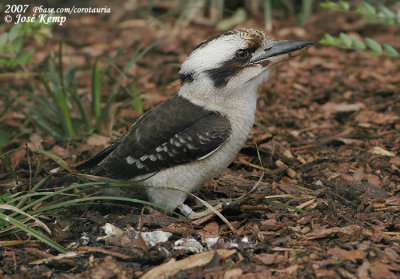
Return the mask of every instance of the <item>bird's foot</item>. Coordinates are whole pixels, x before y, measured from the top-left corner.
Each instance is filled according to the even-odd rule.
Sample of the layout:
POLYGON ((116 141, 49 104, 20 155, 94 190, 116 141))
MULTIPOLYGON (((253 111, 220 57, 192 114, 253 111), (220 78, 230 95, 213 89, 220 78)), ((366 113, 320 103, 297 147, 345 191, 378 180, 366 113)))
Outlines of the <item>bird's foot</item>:
POLYGON ((177 207, 180 212, 185 216, 192 220, 196 220, 204 217, 208 215, 213 215, 217 213, 215 212, 220 212, 224 208, 224 204, 219 201, 216 201, 218 202, 214 205, 212 205, 208 203, 208 205, 205 210, 197 212, 193 211, 193 209, 189 206, 183 203, 177 207))

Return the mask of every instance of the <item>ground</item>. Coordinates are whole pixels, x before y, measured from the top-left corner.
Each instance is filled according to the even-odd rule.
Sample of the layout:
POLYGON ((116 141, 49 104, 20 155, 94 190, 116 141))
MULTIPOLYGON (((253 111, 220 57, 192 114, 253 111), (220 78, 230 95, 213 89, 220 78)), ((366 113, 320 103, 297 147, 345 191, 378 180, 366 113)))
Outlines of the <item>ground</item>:
MULTIPOLYGON (((365 52, 328 47, 317 44, 304 55, 277 67, 260 90, 255 123, 248 140, 237 159, 221 176, 206 184, 198 195, 205 200, 230 200, 230 205, 222 212, 232 228, 215 215, 193 222, 185 218, 168 215, 148 206, 106 202, 68 209, 57 215, 42 219, 52 230, 52 238, 72 252, 57 258, 58 252, 31 238, 25 244, 14 246, 3 244, 0 248, 0 278, 90 278, 158 278, 165 276, 182 278, 400 278, 400 59, 373 56, 365 52), (155 244, 138 232, 170 232, 168 240, 155 244), (107 223, 109 228, 117 228, 117 234, 104 238, 107 223)), ((70 16, 64 26, 53 26, 53 36, 33 57, 34 63, 43 64, 49 54, 57 51, 60 38, 69 53, 64 60, 80 67, 78 83, 82 93, 90 91, 91 66, 97 56, 112 57, 125 43, 130 42, 116 63, 122 68, 140 42, 145 46, 159 40, 157 45, 129 70, 127 79, 135 79, 146 110, 175 94, 179 87, 177 67, 197 44, 218 32, 214 27, 208 27, 194 22, 186 23, 176 29, 176 18, 167 20, 155 19, 150 25, 148 19, 135 19, 135 11, 128 10, 124 13, 113 12, 109 15, 70 16)), ((322 10, 315 12, 301 25, 283 10, 277 10, 274 14, 272 37, 279 39, 304 39, 318 42, 324 33, 337 34, 341 31, 392 43, 395 48, 400 49, 400 28, 368 24, 357 16, 322 10)), ((124 106, 112 124, 103 128, 100 136, 92 136, 88 140, 57 142, 32 125, 23 128, 30 136, 13 136, 12 147, 37 144, 63 158, 71 165, 78 163, 106 146, 130 125, 140 115, 130 106, 124 106)), ((21 180, 29 178, 29 160, 35 160, 22 151, 9 156, 16 172, 4 172, 6 166, 1 166, 0 183, 4 184, 17 174, 21 180)), ((12 132, 25 121, 24 117, 11 113, 3 116, 0 123, 12 132)), ((262 19, 251 17, 239 26, 264 29, 262 19)), ((40 174, 42 178, 58 165, 50 160, 44 160, 40 174)), ((128 95, 120 94, 116 104, 122 104, 128 95)), ((19 239, 15 234, 1 241, 19 239)), ((109 84, 101 87, 106 96, 109 84)), ((22 81, 6 80, 7 85, 22 81)))

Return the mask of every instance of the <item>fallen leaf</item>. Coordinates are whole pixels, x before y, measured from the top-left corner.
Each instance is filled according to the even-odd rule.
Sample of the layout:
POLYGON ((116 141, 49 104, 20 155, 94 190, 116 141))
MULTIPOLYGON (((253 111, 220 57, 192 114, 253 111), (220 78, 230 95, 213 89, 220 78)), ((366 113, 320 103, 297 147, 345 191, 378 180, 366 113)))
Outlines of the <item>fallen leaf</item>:
MULTIPOLYGON (((132 270, 122 263, 117 262, 115 261, 110 257, 106 257, 103 263, 101 263, 94 268, 87 271, 82 277, 87 278, 111 278, 126 279, 131 278, 133 277, 132 270)), ((64 277, 66 278, 70 278, 72 274, 67 274, 69 275, 64 277)))
POLYGON ((66 159, 70 157, 71 156, 70 152, 66 149, 58 145, 56 145, 50 150, 50 154, 51 153, 63 159, 66 159))
POLYGON ((361 181, 364 177, 364 169, 365 168, 361 167, 355 171, 353 175, 354 180, 359 181, 361 181))
POLYGON ((399 119, 399 116, 393 113, 378 113, 373 111, 367 110, 365 110, 361 112, 355 117, 355 121, 363 123, 369 122, 377 124, 389 124, 393 123, 399 119))
POLYGON ((20 150, 18 150, 14 152, 10 155, 10 158, 11 164, 14 169, 18 166, 26 154, 26 150, 24 149, 20 150))
POLYGON ((213 237, 217 237, 220 236, 218 232, 219 231, 219 227, 218 223, 214 222, 211 222, 207 224, 203 229, 199 231, 199 233, 201 236, 203 241, 207 238, 213 237))
POLYGON ((369 262, 366 260, 364 260, 362 264, 362 265, 357 268, 357 274, 359 278, 369 278, 368 270, 370 266, 369 262))
POLYGON ((384 250, 385 258, 386 256, 389 260, 390 261, 400 263, 400 255, 394 250, 390 247, 386 247, 384 250))
POLYGON ((371 266, 370 264, 369 270, 371 273, 371 278, 380 279, 394 279, 398 278, 394 273, 389 270, 387 265, 379 261, 375 261, 371 266))
POLYGON ((294 274, 297 270, 298 268, 298 264, 297 264, 290 266, 282 271, 286 272, 289 276, 294 274))
POLYGON ((337 278, 335 273, 334 270, 318 269, 317 269, 313 272, 315 272, 315 276, 318 278, 337 278))
POLYGON ((378 176, 371 174, 366 174, 365 177, 367 179, 368 183, 369 183, 377 187, 381 187, 380 182, 380 180, 378 176))
POLYGON ((395 154, 382 148, 378 146, 376 146, 369 150, 370 153, 378 155, 391 157, 395 156, 395 154))
POLYGON ((29 138, 29 143, 31 143, 32 144, 28 147, 30 147, 38 149, 43 149, 42 142, 42 138, 39 134, 35 133, 33 133, 29 138))
POLYGON ((213 258, 216 254, 222 259, 228 258, 236 253, 236 250, 220 249, 213 251, 209 251, 193 255, 181 260, 177 261, 173 258, 168 262, 160 265, 152 269, 145 274, 141 277, 142 279, 165 278, 169 278, 175 275, 179 272, 183 270, 187 270, 192 268, 201 267, 207 265, 213 258))
POLYGON ((269 254, 263 253, 264 254, 259 254, 253 257, 252 260, 253 261, 256 263, 267 265, 275 264, 277 263, 284 262, 285 260, 285 258, 277 253, 273 254, 269 254))
POLYGON ((333 258, 343 260, 349 260, 355 263, 357 259, 364 259, 367 254, 367 253, 360 249, 354 250, 345 250, 338 247, 335 247, 328 250, 328 254, 332 255, 333 258))
POLYGON ((109 144, 110 139, 111 138, 100 135, 91 135, 87 140, 87 144, 94 146, 104 146, 109 144))
POLYGON ((394 165, 400 166, 400 156, 394 156, 396 157, 392 157, 389 162, 389 163, 396 164, 394 165))
POLYGON ((231 269, 225 272, 224 275, 223 279, 240 279, 242 274, 243 274, 243 273, 242 269, 238 268, 234 268, 232 269, 231 269))
POLYGON ((349 235, 353 234, 358 231, 362 228, 358 225, 348 225, 350 226, 342 227, 322 228, 314 228, 313 231, 307 234, 306 235, 308 239, 315 239, 322 238, 332 235, 330 234, 343 233, 349 235))
POLYGON ((336 103, 328 102, 321 107, 324 112, 325 112, 325 116, 326 118, 330 115, 336 113, 341 113, 358 111, 364 108, 365 108, 365 104, 361 103, 350 104, 342 103, 336 103))

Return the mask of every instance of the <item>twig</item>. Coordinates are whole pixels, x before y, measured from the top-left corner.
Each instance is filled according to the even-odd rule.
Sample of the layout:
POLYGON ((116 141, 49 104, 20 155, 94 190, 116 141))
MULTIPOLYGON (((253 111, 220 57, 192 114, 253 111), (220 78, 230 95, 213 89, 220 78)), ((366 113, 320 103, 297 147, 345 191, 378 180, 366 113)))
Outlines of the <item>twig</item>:
POLYGON ((234 202, 236 202, 240 200, 249 194, 255 191, 258 187, 262 181, 263 177, 264 179, 265 171, 262 162, 260 154, 257 143, 255 143, 257 153, 259 161, 261 166, 262 174, 257 182, 252 188, 251 190, 250 190, 246 193, 234 200, 234 202))

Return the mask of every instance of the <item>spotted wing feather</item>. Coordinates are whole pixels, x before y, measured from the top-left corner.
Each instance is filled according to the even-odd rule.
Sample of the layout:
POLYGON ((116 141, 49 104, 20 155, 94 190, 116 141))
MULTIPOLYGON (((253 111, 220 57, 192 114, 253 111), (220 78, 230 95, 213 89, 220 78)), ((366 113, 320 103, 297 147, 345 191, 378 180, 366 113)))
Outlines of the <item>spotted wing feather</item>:
POLYGON ((119 179, 129 179, 140 175, 158 171, 165 168, 192 161, 206 156, 215 150, 231 136, 231 128, 228 120, 221 115, 198 106, 179 96, 175 96, 151 110, 137 121, 119 141, 116 147, 112 148, 106 156, 102 153, 98 162, 92 160, 90 169, 86 168, 85 171, 91 174, 119 179))

